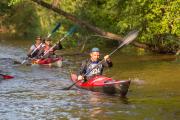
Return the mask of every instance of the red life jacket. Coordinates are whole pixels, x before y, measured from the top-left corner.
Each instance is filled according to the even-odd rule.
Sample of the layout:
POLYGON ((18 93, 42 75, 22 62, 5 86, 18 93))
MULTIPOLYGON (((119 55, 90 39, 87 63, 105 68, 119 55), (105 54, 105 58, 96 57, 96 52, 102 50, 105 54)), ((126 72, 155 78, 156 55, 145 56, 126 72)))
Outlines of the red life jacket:
POLYGON ((51 46, 47 45, 45 45, 44 48, 44 52, 45 54, 48 50, 51 55, 52 54, 54 54, 54 50, 53 49, 51 50, 49 51, 50 48, 51 49, 51 46))

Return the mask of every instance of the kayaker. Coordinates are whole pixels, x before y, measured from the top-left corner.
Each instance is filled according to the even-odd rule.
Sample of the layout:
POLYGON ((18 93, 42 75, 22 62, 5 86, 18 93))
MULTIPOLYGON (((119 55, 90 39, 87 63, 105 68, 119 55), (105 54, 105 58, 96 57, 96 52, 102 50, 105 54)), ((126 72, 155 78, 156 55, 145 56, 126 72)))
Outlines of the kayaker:
POLYGON ((102 75, 104 67, 112 67, 112 63, 109 57, 109 55, 104 56, 104 61, 95 68, 93 67, 95 66, 101 61, 100 56, 100 52, 99 48, 92 48, 90 54, 90 59, 88 59, 82 62, 82 63, 79 74, 81 75, 78 76, 78 80, 83 80, 85 81, 90 77, 97 75, 102 75), (88 74, 84 77, 86 78, 82 77, 86 74, 88 74), (93 70, 91 69, 94 68, 93 70), (92 72, 89 72, 90 71, 92 72))
POLYGON ((50 38, 46 38, 48 39, 45 39, 45 43, 44 46, 39 55, 40 56, 44 58, 49 58, 56 57, 55 52, 57 50, 63 49, 62 48, 62 46, 60 42, 57 44, 56 44, 55 48, 54 46, 52 50, 51 47, 52 49, 52 42, 50 38))
POLYGON ((29 50, 27 56, 30 58, 36 58, 38 55, 40 50, 43 48, 44 44, 43 45, 41 36, 37 36, 35 40, 35 44, 32 45, 29 50))

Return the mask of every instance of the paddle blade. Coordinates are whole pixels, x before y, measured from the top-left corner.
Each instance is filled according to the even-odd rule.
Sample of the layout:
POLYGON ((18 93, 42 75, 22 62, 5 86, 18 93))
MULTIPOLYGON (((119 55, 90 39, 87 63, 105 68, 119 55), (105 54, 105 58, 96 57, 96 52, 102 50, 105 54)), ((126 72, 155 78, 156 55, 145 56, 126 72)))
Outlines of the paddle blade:
POLYGON ((15 77, 7 75, 6 75, 5 74, 4 79, 11 79, 15 77))
POLYGON ((0 74, 0 77, 1 75, 3 79, 10 79, 15 78, 13 76, 0 74))
POLYGON ((47 37, 48 38, 61 27, 61 24, 59 22, 55 27, 47 37))
POLYGON ((113 54, 119 49, 125 45, 127 45, 133 41, 134 39, 135 41, 135 39, 138 35, 139 31, 135 30, 137 31, 132 31, 128 33, 128 35, 124 37, 123 42, 113 51, 108 55, 111 56, 113 54))
POLYGON ((28 60, 24 60, 20 63, 23 64, 28 60))
MULTIPOLYGON (((27 64, 29 62, 29 58, 27 57, 25 57, 23 61, 22 60, 21 64, 27 64)), ((30 54, 32 55, 34 51, 30 54)))
POLYGON ((123 40, 123 41, 119 47, 126 45, 127 45, 133 41, 134 39, 135 41, 135 39, 138 35, 139 31, 135 30, 130 32, 129 31, 128 35, 125 36, 123 40))
POLYGON ((58 23, 54 29, 53 29, 51 33, 54 33, 55 32, 60 28, 61 24, 62 23, 58 23))
POLYGON ((67 35, 69 35, 73 33, 76 29, 76 26, 75 26, 71 27, 71 28, 67 33, 67 35))

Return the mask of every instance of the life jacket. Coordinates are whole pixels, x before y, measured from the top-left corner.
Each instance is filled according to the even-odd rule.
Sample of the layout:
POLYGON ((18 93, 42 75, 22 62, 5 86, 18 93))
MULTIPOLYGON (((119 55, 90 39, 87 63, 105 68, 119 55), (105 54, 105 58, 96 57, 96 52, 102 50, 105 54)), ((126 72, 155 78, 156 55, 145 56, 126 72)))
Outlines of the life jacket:
POLYGON ((31 51, 31 52, 28 56, 32 58, 37 56, 40 50, 43 48, 44 44, 40 44, 42 45, 38 44, 40 45, 33 44, 30 49, 31 51))
POLYGON ((52 46, 45 45, 43 49, 44 51, 44 55, 48 50, 49 52, 47 53, 50 54, 54 54, 54 50, 53 49, 49 51, 49 49, 51 49, 52 46))
POLYGON ((94 76, 94 75, 102 75, 102 72, 103 72, 103 65, 101 64, 98 65, 98 67, 94 68, 99 63, 99 61, 93 62, 92 61, 89 61, 89 64, 87 64, 87 66, 86 66, 86 73, 89 73, 86 75, 88 78, 89 76, 94 76), (94 69, 93 68, 94 68, 94 69), (93 70, 92 70, 93 69, 93 70), (92 71, 91 70, 92 70, 92 71), (91 72, 90 72, 91 71, 91 72))

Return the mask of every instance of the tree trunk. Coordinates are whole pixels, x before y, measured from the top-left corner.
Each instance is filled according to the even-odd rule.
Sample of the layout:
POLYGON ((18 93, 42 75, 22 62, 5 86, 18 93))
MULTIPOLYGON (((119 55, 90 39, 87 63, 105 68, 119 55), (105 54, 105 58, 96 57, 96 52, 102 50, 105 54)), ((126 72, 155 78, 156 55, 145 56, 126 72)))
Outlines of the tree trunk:
MULTIPOLYGON (((92 25, 85 21, 81 20, 80 20, 74 16, 56 7, 52 6, 52 5, 47 3, 42 0, 30 0, 44 7, 54 11, 55 12, 59 14, 64 16, 66 18, 77 24, 79 24, 81 26, 94 32, 109 39, 114 40, 122 41, 122 37, 116 34, 109 32, 107 32, 97 27, 92 25)), ((149 46, 146 44, 145 44, 138 42, 133 42, 132 44, 137 47, 148 49, 146 48, 150 48, 150 46, 149 46)))

